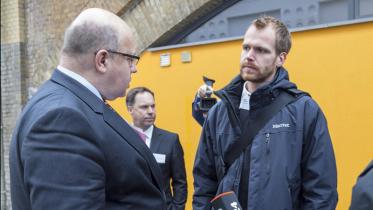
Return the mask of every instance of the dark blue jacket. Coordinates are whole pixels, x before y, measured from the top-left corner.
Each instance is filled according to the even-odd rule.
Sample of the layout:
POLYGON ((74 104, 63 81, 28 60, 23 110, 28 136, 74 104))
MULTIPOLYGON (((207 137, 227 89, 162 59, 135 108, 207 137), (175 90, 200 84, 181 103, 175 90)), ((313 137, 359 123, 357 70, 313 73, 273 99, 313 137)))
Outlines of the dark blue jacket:
MULTIPOLYGON (((283 108, 259 131, 252 143, 250 154, 250 168, 248 180, 248 201, 247 205, 250 210, 320 209, 327 210, 335 209, 338 198, 336 189, 337 185, 337 179, 335 159, 332 145, 325 118, 321 110, 314 100, 308 96, 303 96, 283 108)), ((240 138, 241 133, 239 117, 239 105, 244 82, 238 75, 234 80, 224 88, 216 93, 221 99, 210 111, 204 125, 194 165, 194 185, 193 210, 202 210, 205 206, 215 195, 232 190, 240 197, 239 189, 243 159, 243 154, 228 168, 224 165, 224 158, 230 151, 232 144, 240 138)), ((285 69, 279 68, 273 82, 257 90, 251 95, 250 104, 250 113, 270 103, 281 91, 294 90, 296 85, 288 81, 288 75, 285 69)))
POLYGON ((360 175, 358 178, 357 182, 353 189, 350 210, 372 210, 373 208, 373 159, 370 163, 360 175))

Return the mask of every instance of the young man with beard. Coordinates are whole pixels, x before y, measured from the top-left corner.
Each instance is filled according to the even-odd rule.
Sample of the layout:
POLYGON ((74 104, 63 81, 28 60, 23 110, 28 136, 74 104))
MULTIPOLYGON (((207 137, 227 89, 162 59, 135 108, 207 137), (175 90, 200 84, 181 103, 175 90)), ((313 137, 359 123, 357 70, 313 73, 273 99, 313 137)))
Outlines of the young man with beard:
POLYGON ((209 112, 203 128, 194 166, 194 183, 193 210, 209 209, 208 204, 212 198, 221 193, 234 190, 244 210, 303 209, 322 209, 326 210, 335 209, 338 198, 336 189, 337 181, 335 157, 325 117, 316 102, 307 94, 297 89, 296 85, 289 81, 288 72, 282 67, 291 48, 291 37, 289 31, 283 23, 272 17, 265 16, 254 20, 245 33, 242 48, 240 66, 240 74, 236 77, 224 88, 215 93, 222 99, 209 112), (238 141, 242 141, 245 130, 257 123, 258 119, 250 121, 264 109, 274 103, 282 94, 288 94, 293 95, 295 99, 284 106, 270 118, 252 139, 251 143, 227 166, 227 160, 238 141))
POLYGON ((187 186, 186 173, 182 146, 181 145, 177 134, 159 128, 154 125, 156 117, 156 107, 154 97, 154 93, 149 89, 145 87, 137 87, 132 89, 127 93, 126 100, 126 104, 133 121, 133 127, 138 133, 153 154, 161 170, 162 174, 161 179, 162 179, 166 195, 167 206, 167 210, 184 210, 187 197, 187 186), (170 181, 172 187, 170 187, 170 181))

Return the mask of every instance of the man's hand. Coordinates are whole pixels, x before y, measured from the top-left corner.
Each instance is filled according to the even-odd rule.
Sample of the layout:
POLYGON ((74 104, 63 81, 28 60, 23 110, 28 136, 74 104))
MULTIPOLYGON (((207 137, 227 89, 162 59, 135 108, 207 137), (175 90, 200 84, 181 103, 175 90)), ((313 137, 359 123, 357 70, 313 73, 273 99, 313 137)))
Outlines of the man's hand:
POLYGON ((201 88, 199 88, 197 93, 198 97, 202 98, 206 97, 211 96, 212 92, 213 92, 213 88, 212 87, 205 84, 204 84, 199 87, 201 88))

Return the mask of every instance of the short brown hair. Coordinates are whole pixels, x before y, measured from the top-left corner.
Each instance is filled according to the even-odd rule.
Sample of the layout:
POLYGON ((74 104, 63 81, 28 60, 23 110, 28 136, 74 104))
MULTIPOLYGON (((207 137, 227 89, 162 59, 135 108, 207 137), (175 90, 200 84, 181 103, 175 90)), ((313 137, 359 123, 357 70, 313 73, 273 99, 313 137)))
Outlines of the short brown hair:
POLYGON ((284 23, 277 19, 273 17, 269 16, 261 16, 253 21, 251 25, 253 25, 258 29, 262 29, 268 26, 272 26, 275 31, 276 37, 275 44, 276 54, 281 54, 279 53, 284 52, 289 53, 292 44, 290 32, 289 33, 288 29, 284 23))
POLYGON ((126 103, 127 107, 129 106, 133 106, 133 105, 135 102, 135 98, 137 94, 146 92, 150 93, 153 97, 154 99, 154 94, 149 88, 145 87, 136 87, 128 91, 128 93, 126 95, 126 103))

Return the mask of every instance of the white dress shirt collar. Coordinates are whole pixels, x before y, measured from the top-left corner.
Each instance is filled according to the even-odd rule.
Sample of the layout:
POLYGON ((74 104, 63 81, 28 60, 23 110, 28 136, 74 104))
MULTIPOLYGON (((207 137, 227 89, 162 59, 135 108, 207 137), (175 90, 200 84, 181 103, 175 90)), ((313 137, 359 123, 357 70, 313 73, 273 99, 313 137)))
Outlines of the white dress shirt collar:
POLYGON ((240 106, 239 108, 241 109, 250 110, 250 101, 251 93, 247 90, 246 86, 247 86, 248 81, 246 81, 243 86, 243 89, 241 99, 240 106))
POLYGON ((59 71, 70 77, 78 82, 88 89, 100 99, 103 100, 103 99, 99 92, 90 82, 80 75, 66 68, 59 65, 57 68, 59 71))

